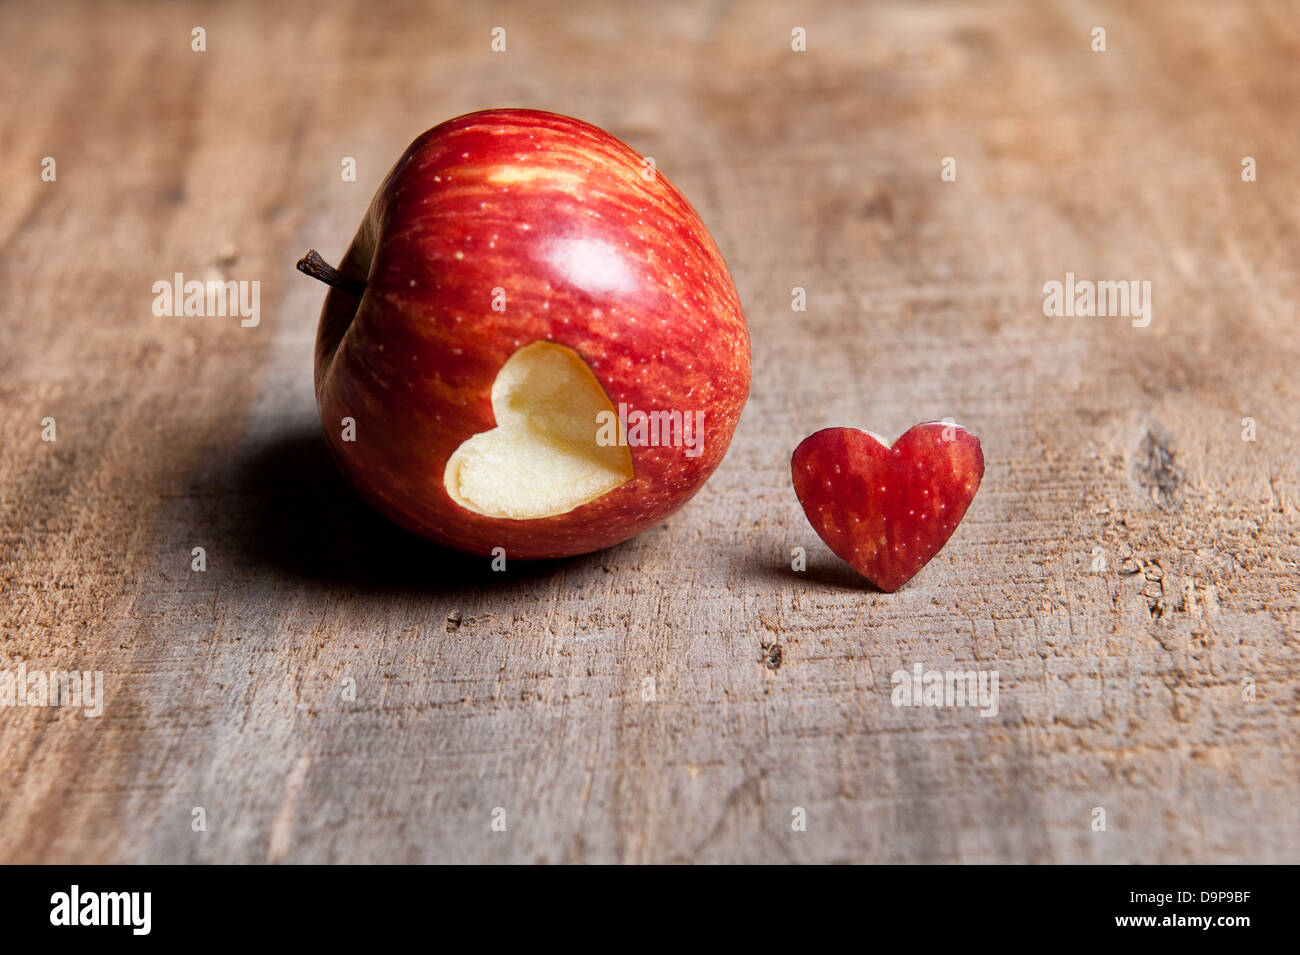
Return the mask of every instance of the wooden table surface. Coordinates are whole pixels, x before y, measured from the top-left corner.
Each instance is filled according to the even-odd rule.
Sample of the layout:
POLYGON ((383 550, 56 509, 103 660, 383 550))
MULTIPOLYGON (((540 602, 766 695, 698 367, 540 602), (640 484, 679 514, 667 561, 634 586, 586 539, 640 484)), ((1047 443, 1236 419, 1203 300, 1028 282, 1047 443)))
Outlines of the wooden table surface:
POLYGON ((4 592, 0 668, 103 671, 103 716, 56 707, 0 707, 0 862, 679 862, 1300 862, 1299 429, 1300 10, 1289 4, 898 3, 538 5, 8 3, 0 7, 0 311, 0 541, 4 592), (308 246, 337 261, 388 167, 415 134, 453 115, 498 104, 547 108, 596 122, 654 159, 699 210, 731 266, 751 325, 753 391, 727 459, 698 497, 663 526, 604 553, 497 573, 398 532, 354 499, 327 458, 315 413, 310 356, 323 289, 292 268, 308 246), (817 540, 791 491, 788 454, 812 430, 844 424, 895 436, 916 422, 950 415, 982 435, 988 473, 951 544, 907 588, 888 596, 866 587, 817 540), (1000 712, 891 706, 892 672, 915 665, 999 673, 1000 712), (260 320, 155 317, 152 284, 174 275, 261 282, 260 320), (1043 283, 1078 278, 1151 281, 1152 320, 1044 316, 1043 283), (491 51, 494 26, 506 27, 507 51, 491 51), (191 571, 192 548, 206 549, 206 572, 191 571))

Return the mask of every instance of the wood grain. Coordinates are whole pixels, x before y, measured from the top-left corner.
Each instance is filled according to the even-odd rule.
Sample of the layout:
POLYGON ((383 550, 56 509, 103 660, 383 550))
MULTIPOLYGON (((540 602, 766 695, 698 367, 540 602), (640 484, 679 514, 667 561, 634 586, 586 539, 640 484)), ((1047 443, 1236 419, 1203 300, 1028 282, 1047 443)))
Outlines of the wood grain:
POLYGON ((0 862, 1300 862, 1298 399, 1300 11, 1293 4, 913 4, 560 5, 7 3, 0 8, 0 331, 0 550, 4 589, 0 665, 104 671, 107 700, 98 720, 64 708, 0 708, 0 862), (407 537, 367 511, 341 484, 317 434, 310 355, 322 290, 292 268, 308 246, 337 262, 386 168, 415 135, 444 118, 491 105, 537 106, 584 117, 647 153, 700 210, 732 267, 752 328, 755 385, 729 456, 709 486, 667 525, 604 553, 501 573, 407 537), (988 475, 962 528, 929 568, 894 596, 866 589, 813 535, 789 487, 789 451, 813 429, 846 424, 889 434, 950 415, 982 435, 988 475), (153 316, 151 283, 175 274, 261 282, 261 322, 153 316), (913 665, 998 671, 1000 712, 891 706, 891 672, 913 665), (1066 276, 1152 282, 1153 322, 1043 316, 1042 285, 1066 276), (507 52, 490 51, 492 27, 507 27, 507 52), (1243 156, 1256 157, 1259 181, 1241 181, 1243 156), (1107 52, 1090 50, 1092 27, 1107 28, 1107 52), (957 181, 940 181, 942 157, 957 159, 957 181), (342 158, 356 158, 358 182, 340 180, 342 158), (40 180, 43 156, 57 158, 57 181, 40 180), (791 311, 792 287, 807 289, 807 312, 791 311), (793 27, 807 29, 808 51, 791 51, 793 27), (194 546, 206 548, 207 571, 189 569, 194 546), (206 29, 207 52, 191 51, 193 27, 206 29), (807 571, 790 569, 794 547, 807 549, 807 571))

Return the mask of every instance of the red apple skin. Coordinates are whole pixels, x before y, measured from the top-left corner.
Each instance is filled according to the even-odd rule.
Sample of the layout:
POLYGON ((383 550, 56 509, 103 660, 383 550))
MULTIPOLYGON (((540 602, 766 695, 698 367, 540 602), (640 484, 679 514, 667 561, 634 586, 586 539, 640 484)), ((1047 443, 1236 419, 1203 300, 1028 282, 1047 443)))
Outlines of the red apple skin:
POLYGON ((892 593, 906 583, 947 543, 968 509, 985 471, 979 439, 964 427, 942 421, 917 424, 889 447, 864 431, 847 428, 827 428, 808 437, 795 449, 791 463, 793 486, 810 523, 831 550, 884 592, 892 593))
POLYGON ((594 551, 628 539, 673 514, 704 484, 726 452, 748 394, 751 373, 748 332, 737 292, 721 254, 694 209, 660 172, 647 179, 642 156, 608 133, 579 120, 536 110, 500 109, 467 114, 430 129, 411 144, 383 183, 338 270, 367 284, 361 299, 338 288, 328 292, 317 335, 315 381, 324 434, 343 475, 371 505, 404 528, 458 550, 487 555, 500 546, 513 559, 553 558, 594 551), (632 447, 633 480, 563 515, 531 520, 494 519, 463 508, 446 493, 442 475, 448 458, 470 436, 496 427, 489 394, 497 371, 518 348, 542 339, 575 349, 597 377, 615 408, 704 412, 703 452, 690 458, 682 447, 632 447), (344 417, 355 420, 355 441, 341 440, 344 417), (498 287, 506 294, 504 312, 491 308, 498 287))

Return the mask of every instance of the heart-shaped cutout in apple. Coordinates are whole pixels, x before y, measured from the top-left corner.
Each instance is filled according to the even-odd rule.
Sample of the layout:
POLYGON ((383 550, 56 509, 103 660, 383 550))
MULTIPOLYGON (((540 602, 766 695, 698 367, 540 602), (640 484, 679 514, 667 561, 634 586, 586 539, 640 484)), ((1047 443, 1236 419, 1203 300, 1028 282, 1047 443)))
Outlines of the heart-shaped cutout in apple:
POLYGON ((596 441, 603 414, 616 415, 615 409, 591 370, 574 350, 549 342, 535 342, 517 351, 500 370, 491 389, 491 404, 498 427, 469 437, 449 458, 443 480, 450 498, 470 511, 490 517, 529 520, 561 515, 598 498, 634 477, 630 448, 596 441))
POLYGON ((831 550, 884 592, 894 592, 914 576, 950 539, 974 498, 985 469, 979 438, 962 426, 942 421, 917 424, 891 445, 874 433, 848 428, 830 428, 818 432, 801 441, 791 458, 794 489, 811 525, 831 550))

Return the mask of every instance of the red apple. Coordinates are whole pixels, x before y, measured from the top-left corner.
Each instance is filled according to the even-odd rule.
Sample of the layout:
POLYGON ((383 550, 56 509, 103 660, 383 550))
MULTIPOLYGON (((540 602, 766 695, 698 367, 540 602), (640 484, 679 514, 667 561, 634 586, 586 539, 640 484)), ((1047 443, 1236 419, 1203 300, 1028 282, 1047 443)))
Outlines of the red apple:
POLYGON ((441 124, 416 139, 389 172, 336 273, 311 253, 299 267, 330 283, 317 335, 315 385, 325 436, 341 471, 363 497, 397 524, 452 547, 485 556, 499 547, 518 559, 560 557, 606 548, 665 520, 698 490, 722 460, 746 399, 750 380, 749 340, 741 305, 722 256, 694 209, 653 165, 614 136, 579 120, 536 110, 500 109, 469 114, 441 124))
POLYGON ((891 445, 875 434, 848 428, 829 428, 809 436, 795 449, 791 464, 794 489, 810 523, 831 550, 884 592, 894 592, 914 576, 949 540, 973 499, 985 470, 979 439, 967 429, 950 422, 919 423, 891 445))

